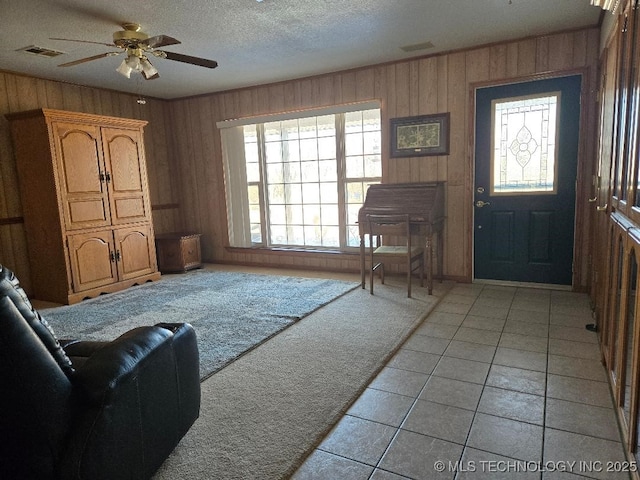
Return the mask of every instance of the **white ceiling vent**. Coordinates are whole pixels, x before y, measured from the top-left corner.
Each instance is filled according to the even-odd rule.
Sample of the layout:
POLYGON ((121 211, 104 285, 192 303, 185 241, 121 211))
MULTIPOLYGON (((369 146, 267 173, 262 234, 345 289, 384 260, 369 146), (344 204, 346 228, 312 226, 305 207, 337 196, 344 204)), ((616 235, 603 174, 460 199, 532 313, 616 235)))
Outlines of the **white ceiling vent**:
POLYGON ((30 54, 46 57, 50 57, 50 58, 59 56, 64 54, 64 52, 58 51, 37 46, 33 45, 26 47, 16 50, 19 51, 23 51, 30 54))
POLYGON ((410 45, 409 45, 401 47, 399 48, 405 52, 411 52, 423 50, 435 47, 433 43, 429 41, 418 44, 410 45))

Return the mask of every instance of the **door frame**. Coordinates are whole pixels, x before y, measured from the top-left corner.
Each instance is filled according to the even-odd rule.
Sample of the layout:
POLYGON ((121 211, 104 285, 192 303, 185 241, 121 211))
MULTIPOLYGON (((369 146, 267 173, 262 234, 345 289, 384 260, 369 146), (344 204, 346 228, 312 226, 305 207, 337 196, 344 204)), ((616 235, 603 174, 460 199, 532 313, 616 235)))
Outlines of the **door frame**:
MULTIPOLYGON (((471 282, 511 285, 518 285, 518 282, 494 281, 475 278, 474 264, 475 252, 474 235, 475 215, 474 200, 476 153, 476 90, 480 88, 494 87, 569 76, 581 75, 580 108, 575 208, 572 282, 570 288, 574 291, 588 291, 588 260, 591 249, 588 243, 592 213, 587 207, 589 198, 593 195, 592 177, 594 173, 596 140, 595 135, 596 124, 594 118, 597 108, 594 96, 588 95, 592 88, 591 71, 589 67, 576 69, 564 70, 503 79, 469 83, 469 152, 470 169, 465 190, 469 212, 468 221, 468 239, 470 247, 468 257, 471 282), (591 137, 587 135, 590 125, 594 133, 591 137)), ((530 287, 545 288, 546 284, 526 283, 530 287)), ((562 286, 553 285, 549 287, 561 290, 562 286)))

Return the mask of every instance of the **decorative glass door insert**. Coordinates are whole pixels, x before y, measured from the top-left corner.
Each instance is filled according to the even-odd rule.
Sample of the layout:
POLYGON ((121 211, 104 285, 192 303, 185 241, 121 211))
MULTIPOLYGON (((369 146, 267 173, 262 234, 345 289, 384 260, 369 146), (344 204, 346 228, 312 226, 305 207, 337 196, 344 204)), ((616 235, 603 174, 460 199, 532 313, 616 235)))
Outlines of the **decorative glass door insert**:
POLYGON ((492 101, 493 138, 491 168, 491 195, 538 194, 557 193, 557 127, 559 115, 560 91, 537 96, 514 97, 492 101))

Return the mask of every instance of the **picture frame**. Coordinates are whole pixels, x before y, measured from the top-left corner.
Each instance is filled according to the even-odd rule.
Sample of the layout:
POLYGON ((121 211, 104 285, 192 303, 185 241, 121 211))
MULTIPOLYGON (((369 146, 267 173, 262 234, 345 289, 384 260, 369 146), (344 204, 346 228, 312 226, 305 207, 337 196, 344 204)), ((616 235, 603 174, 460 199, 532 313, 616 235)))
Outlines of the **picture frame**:
POLYGON ((449 126, 450 112, 443 113, 399 118, 390 119, 391 135, 391 157, 406 157, 440 155, 449 155, 449 126))

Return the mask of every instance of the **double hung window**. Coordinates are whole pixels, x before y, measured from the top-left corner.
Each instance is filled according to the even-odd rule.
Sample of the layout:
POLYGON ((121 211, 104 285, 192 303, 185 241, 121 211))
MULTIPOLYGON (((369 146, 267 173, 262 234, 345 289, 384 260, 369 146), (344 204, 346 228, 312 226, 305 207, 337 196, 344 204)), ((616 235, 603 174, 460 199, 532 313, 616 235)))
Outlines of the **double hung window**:
POLYGON ((341 107, 274 117, 266 117, 255 122, 221 122, 229 227, 231 246, 289 248, 323 250, 342 250, 359 245, 357 214, 363 203, 368 186, 381 181, 381 126, 379 105, 366 104, 341 107))

